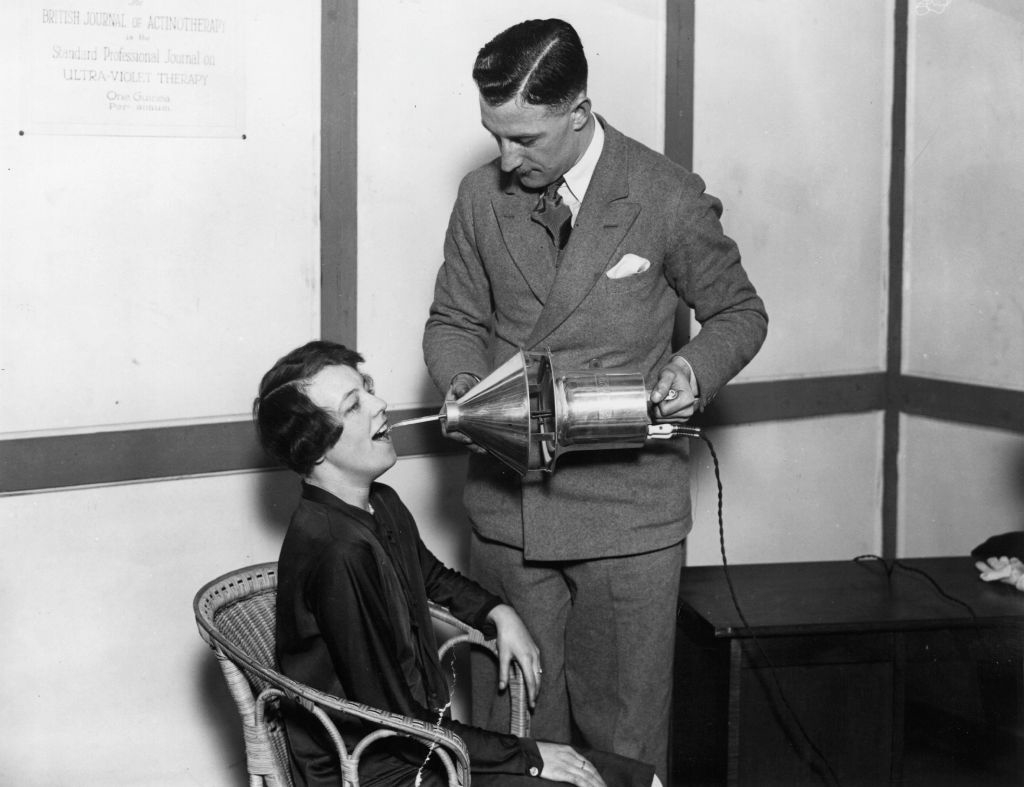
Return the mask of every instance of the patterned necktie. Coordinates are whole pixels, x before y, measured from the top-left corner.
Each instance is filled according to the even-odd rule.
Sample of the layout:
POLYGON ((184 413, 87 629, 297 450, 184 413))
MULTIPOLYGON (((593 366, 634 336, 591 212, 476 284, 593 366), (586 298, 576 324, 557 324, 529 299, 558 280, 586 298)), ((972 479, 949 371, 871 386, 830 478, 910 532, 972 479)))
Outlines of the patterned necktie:
POLYGON ((557 190, 564 182, 564 178, 559 178, 545 189, 531 215, 532 219, 543 225, 551 237, 553 242, 558 250, 562 250, 568 241, 572 226, 572 212, 568 205, 564 204, 557 190))

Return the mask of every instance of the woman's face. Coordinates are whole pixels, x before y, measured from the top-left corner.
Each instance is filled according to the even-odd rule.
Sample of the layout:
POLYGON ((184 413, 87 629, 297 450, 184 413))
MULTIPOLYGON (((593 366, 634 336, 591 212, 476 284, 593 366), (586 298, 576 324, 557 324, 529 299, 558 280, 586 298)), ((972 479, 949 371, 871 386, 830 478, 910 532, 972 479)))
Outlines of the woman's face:
POLYGON ((390 438, 386 413, 387 403, 373 393, 372 379, 347 365, 327 366, 311 378, 305 391, 311 400, 342 426, 342 436, 325 454, 318 471, 331 473, 347 483, 362 485, 374 480, 395 464, 397 456, 390 438))

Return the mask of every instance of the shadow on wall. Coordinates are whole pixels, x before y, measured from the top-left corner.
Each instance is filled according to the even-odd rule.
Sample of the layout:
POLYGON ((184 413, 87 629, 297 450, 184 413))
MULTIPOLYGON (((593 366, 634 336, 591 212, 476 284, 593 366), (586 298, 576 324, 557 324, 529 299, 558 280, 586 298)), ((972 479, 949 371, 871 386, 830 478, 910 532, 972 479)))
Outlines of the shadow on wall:
MULTIPOLYGON (((209 730, 213 745, 224 768, 232 777, 232 782, 240 786, 248 783, 248 777, 244 739, 239 715, 216 657, 206 646, 197 649, 194 687, 197 694, 196 701, 205 729, 209 730)), ((278 547, 283 539, 292 513, 301 497, 301 484, 297 476, 288 469, 260 471, 255 488, 254 521, 249 523, 255 537, 262 534, 278 547)), ((246 563, 241 555, 227 570, 242 568, 246 563)), ((260 558, 249 562, 263 562, 268 558, 260 558)))
MULTIPOLYGON (((1015 529, 1008 536, 1008 541, 1017 545, 1024 544, 1024 439, 1022 439, 1017 447, 1016 455, 1014 456, 1009 469, 1011 475, 1007 485, 1015 495, 1018 502, 1016 510, 1020 512, 1021 518, 1015 524, 1015 529)), ((1019 549, 1020 554, 1012 554, 1019 559, 1024 560, 1024 549, 1019 549)))
POLYGON ((276 536, 278 542, 282 541, 291 517, 301 497, 301 481, 292 471, 285 469, 260 472, 257 487, 256 509, 259 513, 257 527, 262 527, 266 533, 276 536))
POLYGON ((425 372, 421 384, 418 390, 415 392, 416 400, 429 409, 435 409, 439 410, 444 400, 444 393, 439 391, 425 372))
MULTIPOLYGON (((480 141, 467 147, 460 161, 453 165, 453 171, 459 172, 459 180, 464 175, 480 167, 498 157, 499 151, 496 143, 487 139, 486 132, 481 130, 480 141)), ((451 203, 454 204, 456 194, 453 192, 451 196, 451 203)))
MULTIPOLYGON (((985 559, 992 557, 1013 557, 1024 561, 1024 515, 1011 531, 989 534, 987 539, 973 548, 971 553, 973 557, 985 559)), ((1024 512, 1024 441, 1021 442, 1009 465, 1010 478, 1008 480, 1008 487, 1018 500, 1017 511, 1024 512)))
POLYGON ((196 703, 203 715, 203 720, 213 739, 214 748, 220 753, 226 769, 233 774, 237 774, 237 785, 248 784, 248 775, 245 748, 240 718, 216 658, 211 650, 205 648, 197 654, 196 689, 199 695, 196 703))

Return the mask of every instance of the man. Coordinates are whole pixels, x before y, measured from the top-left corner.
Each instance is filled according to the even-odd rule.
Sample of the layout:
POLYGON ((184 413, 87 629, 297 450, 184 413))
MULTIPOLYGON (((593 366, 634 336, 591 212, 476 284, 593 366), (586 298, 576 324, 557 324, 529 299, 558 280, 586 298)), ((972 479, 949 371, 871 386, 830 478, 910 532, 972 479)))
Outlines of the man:
MULTIPOLYGON (((313 341, 286 354, 263 377, 253 409, 259 436, 266 451, 303 478, 303 495, 284 540, 278 564, 277 657, 282 673, 320 691, 450 728, 466 742, 474 782, 497 787, 568 781, 580 787, 658 787, 652 766, 597 751, 582 753, 568 746, 487 731, 453 721, 448 713, 449 689, 438 661, 427 598, 446 606, 457 618, 497 636, 502 687, 512 660, 523 670, 531 702, 536 696, 540 671, 537 648, 512 607, 441 563, 420 540, 414 519, 394 491, 376 480, 396 463, 384 401, 374 393, 371 379, 360 371, 361 355, 335 342, 313 341)), ((393 736, 368 747, 361 757, 360 780, 369 787, 421 784, 434 785, 448 783, 436 757, 427 759, 424 746, 393 736)), ((339 768, 332 743, 313 716, 293 707, 286 721, 297 783, 306 785, 339 784, 339 768)), ((350 751, 367 730, 351 717, 336 720, 350 751)))
MULTIPOLYGON (((500 157, 464 177, 451 217, 424 338, 425 360, 433 380, 448 398, 457 398, 518 350, 550 350, 559 369, 638 367, 652 386, 650 401, 658 418, 684 420, 705 407, 758 350, 766 335, 767 315, 742 266, 736 244, 722 233, 720 201, 705 193, 702 179, 624 135, 593 113, 587 93, 587 63, 577 32, 562 20, 528 20, 501 33, 481 49, 474 67, 482 124, 498 144, 500 157), (671 347, 674 316, 680 299, 693 309, 702 329, 684 348, 671 347), (547 219, 572 212, 568 228, 547 219)), ((544 675, 532 727, 543 738, 580 741, 656 764, 659 777, 665 778, 676 606, 683 540, 691 528, 687 442, 666 440, 641 451, 576 452, 562 458, 553 474, 520 477, 480 451, 471 454, 464 499, 472 523, 471 568, 475 579, 514 605, 540 646, 544 675)), ((475 685, 474 721, 487 726, 491 692, 475 685)))

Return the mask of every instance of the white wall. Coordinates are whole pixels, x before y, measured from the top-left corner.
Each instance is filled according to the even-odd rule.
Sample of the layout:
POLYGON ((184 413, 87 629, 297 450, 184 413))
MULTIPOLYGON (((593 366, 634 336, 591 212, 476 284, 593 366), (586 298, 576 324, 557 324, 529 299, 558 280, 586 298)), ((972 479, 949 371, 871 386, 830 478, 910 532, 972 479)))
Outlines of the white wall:
POLYGON ((886 201, 888 190, 892 55, 892 3, 853 3, 842 0, 730 0, 696 3, 694 169, 705 177, 709 191, 724 201, 723 225, 739 244, 747 270, 766 303, 770 321, 767 342, 739 379, 775 379, 884 370, 885 298, 887 255, 886 201))
POLYGON ((1020 221, 1024 173, 1024 67, 1019 52, 1024 31, 1024 4, 994 0, 957 0, 943 12, 912 16, 908 73, 908 139, 904 365, 908 374, 1022 390, 1024 385, 1024 224, 1020 221))
POLYGON ((900 463, 901 486, 899 520, 900 524, 898 552, 901 556, 965 555, 992 535, 1024 530, 1024 440, 1020 435, 997 430, 941 422, 923 418, 906 416, 901 419, 902 449, 900 463))
MULTIPOLYGON (((62 430, 248 414, 255 376, 274 359, 273 353, 316 335, 319 325, 318 195, 319 191, 319 3, 312 0, 284 5, 266 0, 226 4, 218 9, 240 36, 245 137, 103 136, 20 133, 29 119, 21 94, 56 78, 45 68, 48 51, 21 30, 35 26, 45 2, 19 0, 5 13, 10 23, 0 26, 0 53, 6 78, 0 81, 0 158, 4 182, 0 192, 2 268, 0 275, 0 432, 62 430)), ((70 47, 90 40, 87 26, 55 26, 40 37, 70 47)), ((97 5, 77 0, 68 6, 128 11, 130 0, 108 0, 97 5)), ((165 2, 149 3, 150 14, 180 7, 165 2)))
MULTIPOLYGON (((880 371, 885 367, 888 159, 892 34, 892 4, 812 0, 730 0, 721 3, 701 2, 696 6, 694 168, 724 204, 723 226, 739 244, 745 266, 767 305, 769 326, 766 344, 737 380, 797 378, 880 371)), ((876 415, 824 418, 712 430, 711 439, 719 443, 725 491, 725 538, 730 562, 838 560, 881 551, 881 422, 876 415)), ((706 465, 695 471, 695 529, 688 542, 688 564, 720 563, 713 479, 706 465)))
MULTIPOLYGON (((880 552, 882 416, 878 413, 763 423, 708 431, 719 460, 723 492, 723 520, 726 557, 730 564, 852 559, 857 555, 880 552)), ((720 565, 722 561, 717 507, 718 493, 712 459, 705 445, 693 441, 693 502, 694 528, 687 542, 687 565, 720 565)))
POLYGON ((6 785, 110 784, 139 785, 241 784, 240 730, 215 659, 199 639, 191 608, 192 597, 203 583, 231 569, 276 558, 287 512, 270 508, 269 500, 294 498, 295 481, 282 473, 259 473, 16 496, 0 499, 0 529, 7 545, 0 553, 0 618, 5 621, 5 636, 0 639, 2 729, 0 751, 6 785))
MULTIPOLYGON (((1021 391, 1024 387, 1024 231, 1020 218, 1024 178, 1024 63, 1019 54, 1024 34, 1024 5, 996 0, 958 0, 942 12, 911 16, 908 65, 908 118, 903 365, 906 374, 1021 391)), ((902 555, 964 554, 991 535, 1024 529, 1024 438, 1020 434, 907 417, 901 426, 899 548, 902 555)))

